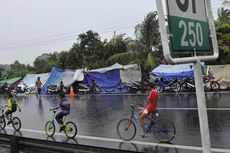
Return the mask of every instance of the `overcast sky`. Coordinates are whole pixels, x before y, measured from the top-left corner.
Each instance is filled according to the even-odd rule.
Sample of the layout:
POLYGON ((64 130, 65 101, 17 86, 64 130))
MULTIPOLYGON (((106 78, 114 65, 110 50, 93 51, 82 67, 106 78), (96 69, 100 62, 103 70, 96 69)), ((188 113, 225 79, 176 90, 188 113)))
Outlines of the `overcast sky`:
MULTIPOLYGON (((128 38, 129 37, 135 38, 134 33, 134 28, 137 24, 142 22, 145 16, 150 12, 156 10, 155 4, 155 0, 35 0, 0 0, 0 64, 8 64, 12 63, 16 60, 18 60, 22 63, 32 65, 35 58, 43 53, 48 53, 58 51, 69 50, 74 42, 76 42, 77 36, 81 33, 91 30, 98 32, 102 39, 106 38, 110 39, 114 32, 118 33, 126 33, 128 38)), ((220 4, 219 0, 212 0, 214 6, 213 10, 215 13, 220 4)))

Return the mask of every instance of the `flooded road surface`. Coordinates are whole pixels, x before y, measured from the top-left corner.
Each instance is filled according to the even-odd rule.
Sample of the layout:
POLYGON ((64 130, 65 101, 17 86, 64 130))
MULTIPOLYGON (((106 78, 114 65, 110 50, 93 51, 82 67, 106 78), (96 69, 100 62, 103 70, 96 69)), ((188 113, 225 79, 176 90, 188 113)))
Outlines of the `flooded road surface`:
MULTIPOLYGON (((130 111, 130 104, 138 104, 136 103, 146 104, 145 99, 146 101, 147 94, 142 95, 88 95, 78 96, 74 98, 70 98, 67 96, 71 103, 71 112, 67 119, 75 122, 78 128, 78 135, 101 137, 119 139, 116 130, 117 123, 120 119, 129 117, 130 111)), ((195 146, 201 147, 201 142, 196 97, 194 93, 185 93, 181 94, 159 94, 158 107, 160 117, 173 121, 176 127, 176 136, 171 143, 177 145, 195 146)), ((206 98, 208 110, 208 115, 212 148, 230 149, 230 93, 207 93, 206 98)), ((19 116, 22 121, 22 128, 25 129, 44 131, 45 122, 52 118, 52 114, 49 110, 49 108, 57 106, 59 101, 58 96, 42 96, 40 99, 33 95, 28 96, 21 96, 15 97, 19 102, 23 112, 16 112, 15 115, 19 116)), ((154 136, 150 135, 146 138, 141 138, 142 131, 140 127, 139 126, 134 141, 151 142, 158 142, 154 136)), ((122 144, 121 147, 131 148, 135 151, 135 145, 129 144, 122 144)), ((0 104, 7 104, 6 96, 0 96, 0 104)), ((154 150, 158 149, 162 150, 164 149, 160 148, 154 148, 154 150)), ((171 152, 179 152, 177 151, 168 151, 171 152)))

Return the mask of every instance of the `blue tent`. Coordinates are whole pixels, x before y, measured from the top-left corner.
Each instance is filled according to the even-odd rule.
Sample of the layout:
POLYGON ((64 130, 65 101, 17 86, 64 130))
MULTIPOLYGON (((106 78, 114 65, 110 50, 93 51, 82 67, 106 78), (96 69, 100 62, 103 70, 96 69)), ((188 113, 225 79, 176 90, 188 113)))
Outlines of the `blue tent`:
POLYGON ((113 69, 103 72, 103 73, 95 71, 84 72, 84 80, 89 86, 93 86, 93 80, 99 88, 101 93, 124 93, 128 92, 128 88, 127 87, 123 87, 121 82, 120 75, 120 70, 118 69, 113 69))
POLYGON ((67 70, 69 69, 63 70, 55 68, 51 68, 53 69, 51 70, 50 75, 47 81, 42 88, 41 92, 42 94, 46 94, 47 92, 47 87, 50 85, 59 85, 60 81, 63 81, 65 87, 69 87, 76 79, 76 72, 78 71, 74 70, 67 70))
POLYGON ((194 77, 192 76, 194 76, 193 67, 192 69, 192 64, 180 64, 176 65, 160 65, 151 72, 149 73, 152 75, 156 77, 162 77, 166 79, 171 79, 176 78, 180 79, 186 76, 194 77))

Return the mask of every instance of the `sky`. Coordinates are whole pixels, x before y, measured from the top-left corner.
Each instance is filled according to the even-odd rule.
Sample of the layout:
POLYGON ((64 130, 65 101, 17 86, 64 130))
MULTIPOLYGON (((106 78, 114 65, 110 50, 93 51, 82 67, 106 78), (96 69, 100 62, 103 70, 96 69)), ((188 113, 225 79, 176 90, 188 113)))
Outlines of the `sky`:
MULTIPOLYGON (((39 0, 35 1, 29 0, 0 0, 0 64, 10 64, 17 60, 22 63, 33 65, 35 58, 45 53, 52 53, 55 51, 59 52, 61 51, 68 50, 72 47, 73 43, 77 41, 77 36, 89 30, 93 30, 99 34, 102 40, 111 38, 116 30, 116 34, 125 33, 127 37, 135 38, 134 31, 135 26, 143 21, 145 16, 152 11, 156 11, 155 0, 39 0)), ((217 9, 221 6, 219 0, 212 0, 214 14, 216 14, 217 9)))

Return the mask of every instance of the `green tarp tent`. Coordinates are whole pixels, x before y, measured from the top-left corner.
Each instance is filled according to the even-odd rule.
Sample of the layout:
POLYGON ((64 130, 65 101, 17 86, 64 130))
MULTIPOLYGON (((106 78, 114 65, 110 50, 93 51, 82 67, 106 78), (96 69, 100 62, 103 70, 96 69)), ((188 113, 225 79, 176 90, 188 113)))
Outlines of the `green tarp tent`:
POLYGON ((16 82, 21 79, 21 77, 18 77, 9 79, 3 80, 2 81, 1 79, 0 84, 8 83, 6 84, 10 85, 16 82))

